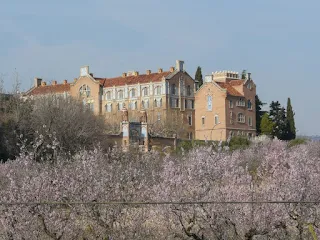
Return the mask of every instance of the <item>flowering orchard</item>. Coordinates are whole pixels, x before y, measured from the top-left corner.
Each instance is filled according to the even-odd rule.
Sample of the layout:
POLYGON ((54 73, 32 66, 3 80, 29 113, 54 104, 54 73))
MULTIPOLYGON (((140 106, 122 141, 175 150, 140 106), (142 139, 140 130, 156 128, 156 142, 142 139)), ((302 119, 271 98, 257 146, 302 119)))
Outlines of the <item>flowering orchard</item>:
MULTIPOLYGON (((244 150, 215 152, 213 147, 200 147, 180 155, 166 155, 156 152, 141 154, 123 153, 116 148, 106 154, 98 148, 93 151, 81 151, 72 156, 59 155, 59 151, 45 156, 54 159, 50 161, 35 161, 34 151, 24 150, 17 159, 0 165, 0 239, 198 239, 318 239, 320 235, 320 161, 320 143, 310 142, 289 148, 286 142, 275 140, 267 142, 258 142, 244 150), (109 204, 113 202, 121 202, 121 204, 109 204), (155 202, 158 204, 138 204, 155 202)), ((52 144, 45 144, 52 148, 52 144)))

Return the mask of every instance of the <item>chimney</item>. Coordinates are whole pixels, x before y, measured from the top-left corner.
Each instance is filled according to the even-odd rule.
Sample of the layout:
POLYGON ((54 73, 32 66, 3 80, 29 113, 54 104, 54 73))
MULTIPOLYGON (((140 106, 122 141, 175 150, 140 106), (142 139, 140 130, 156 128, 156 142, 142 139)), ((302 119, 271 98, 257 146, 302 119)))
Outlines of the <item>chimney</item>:
POLYGON ((63 84, 66 85, 67 84, 67 80, 63 80, 63 84))
POLYGON ((251 73, 248 72, 247 75, 247 79, 250 80, 251 80, 251 73))
POLYGON ((41 86, 42 79, 40 78, 34 78, 34 87, 38 87, 41 86))
POLYGON ((90 73, 90 76, 93 77, 94 76, 93 73, 90 73))
POLYGON ((162 67, 161 69, 160 67, 158 70, 158 73, 162 73, 163 71, 162 67))
POLYGON ((170 70, 171 73, 174 72, 175 68, 172 66, 171 65, 170 70))
POLYGON ((184 69, 184 61, 178 60, 176 60, 176 67, 177 71, 183 71, 184 69))
POLYGON ((138 76, 139 74, 138 70, 137 72, 136 70, 134 73, 134 76, 138 76))
POLYGON ((42 81, 44 82, 41 82, 41 86, 46 86, 46 82, 42 81))
POLYGON ((122 77, 125 78, 127 75, 127 73, 122 73, 122 77))
POLYGON ((55 79, 52 83, 52 85, 57 85, 57 81, 55 79))
POLYGON ((151 74, 151 70, 147 70, 146 73, 146 75, 150 75, 151 74))

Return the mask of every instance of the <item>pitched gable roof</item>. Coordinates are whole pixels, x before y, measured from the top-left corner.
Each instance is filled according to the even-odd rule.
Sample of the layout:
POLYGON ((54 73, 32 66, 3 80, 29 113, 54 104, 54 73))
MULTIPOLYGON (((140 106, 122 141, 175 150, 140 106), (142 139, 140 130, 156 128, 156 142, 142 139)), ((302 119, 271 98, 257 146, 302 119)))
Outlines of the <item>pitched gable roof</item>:
MULTIPOLYGON (((230 84, 230 81, 229 83, 223 82, 216 82, 221 88, 226 89, 228 94, 234 96, 243 96, 240 92, 236 90, 233 86, 237 85, 241 85, 239 84, 235 84, 237 83, 230 84)), ((238 81, 237 79, 236 81, 238 81)))
POLYGON ((171 72, 164 72, 160 73, 152 73, 148 75, 146 74, 135 76, 131 76, 121 77, 123 76, 112 78, 95 78, 95 80, 98 80, 103 87, 109 87, 118 86, 131 85, 140 83, 140 84, 152 82, 161 82, 163 77, 167 77, 170 73, 171 72))
POLYGON ((28 92, 27 95, 41 95, 48 94, 52 93, 52 94, 68 92, 70 91, 70 84, 68 83, 64 84, 60 84, 52 85, 41 86, 35 87, 28 92))

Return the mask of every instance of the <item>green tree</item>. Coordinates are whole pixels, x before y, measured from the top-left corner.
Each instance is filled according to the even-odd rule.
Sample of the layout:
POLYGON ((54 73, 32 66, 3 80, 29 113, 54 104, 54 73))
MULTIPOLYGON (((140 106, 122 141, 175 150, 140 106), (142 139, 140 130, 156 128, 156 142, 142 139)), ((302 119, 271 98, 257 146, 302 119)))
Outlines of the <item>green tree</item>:
POLYGON ((260 126, 261 132, 262 134, 269 135, 269 136, 272 135, 273 127, 274 124, 273 123, 271 119, 270 118, 268 113, 264 113, 262 117, 260 126))
POLYGON ((289 98, 288 97, 287 104, 287 114, 288 130, 288 140, 291 140, 296 138, 296 131, 294 117, 294 113, 292 109, 291 103, 291 99, 289 98))
POLYGON ((203 82, 203 80, 201 68, 199 65, 196 71, 195 78, 196 81, 198 81, 198 87, 200 88, 202 86, 203 82))
POLYGON ((284 107, 281 107, 280 103, 277 100, 276 102, 272 101, 270 105, 270 110, 269 115, 274 124, 273 127, 272 136, 282 140, 287 140, 288 138, 288 124, 286 116, 286 112, 284 107))
POLYGON ((261 132, 260 125, 261 125, 261 121, 262 117, 266 111, 262 111, 262 106, 266 104, 267 103, 263 103, 259 98, 257 94, 255 97, 256 114, 256 129, 258 134, 262 133, 261 132))

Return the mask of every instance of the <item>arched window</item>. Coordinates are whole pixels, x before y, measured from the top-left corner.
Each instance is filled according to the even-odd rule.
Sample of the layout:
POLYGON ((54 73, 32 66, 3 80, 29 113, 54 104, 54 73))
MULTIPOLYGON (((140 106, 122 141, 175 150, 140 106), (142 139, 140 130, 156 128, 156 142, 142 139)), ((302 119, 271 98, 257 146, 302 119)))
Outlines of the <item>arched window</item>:
POLYGON ((130 91, 130 98, 132 98, 136 97, 136 89, 134 88, 133 87, 130 91))
POLYGON ((117 108, 119 112, 120 111, 123 109, 124 105, 125 104, 121 102, 117 104, 117 108))
POLYGON ((155 89, 155 95, 161 95, 161 86, 157 86, 155 89))
POLYGON ((154 106, 157 107, 161 107, 162 105, 162 99, 155 99, 154 102, 154 106))
POLYGON ((148 87, 144 87, 142 90, 142 95, 144 96, 148 96, 149 95, 148 91, 148 87))
POLYGON ((90 91, 90 87, 87 85, 85 84, 81 86, 79 90, 79 92, 80 96, 84 96, 89 97, 91 92, 90 91))
POLYGON ((118 93, 118 97, 117 95, 118 99, 123 99, 124 94, 123 96, 123 90, 119 90, 118 93))
POLYGON ((111 95, 112 97, 111 91, 108 91, 106 94, 106 100, 111 100, 111 95))
POLYGON ((106 112, 111 112, 112 110, 112 105, 113 104, 109 103, 105 105, 105 108, 106 112))
POLYGON ((149 101, 147 100, 143 100, 141 103, 143 108, 146 109, 149 107, 149 101))
POLYGON ((129 103, 129 108, 132 110, 136 110, 137 108, 137 102, 135 101, 133 101, 129 103))
POLYGON ((237 118, 238 122, 242 123, 245 123, 245 117, 243 113, 238 113, 238 120, 237 118))
POLYGON ((248 109, 252 109, 252 103, 250 99, 249 101, 248 99, 247 104, 248 109))

